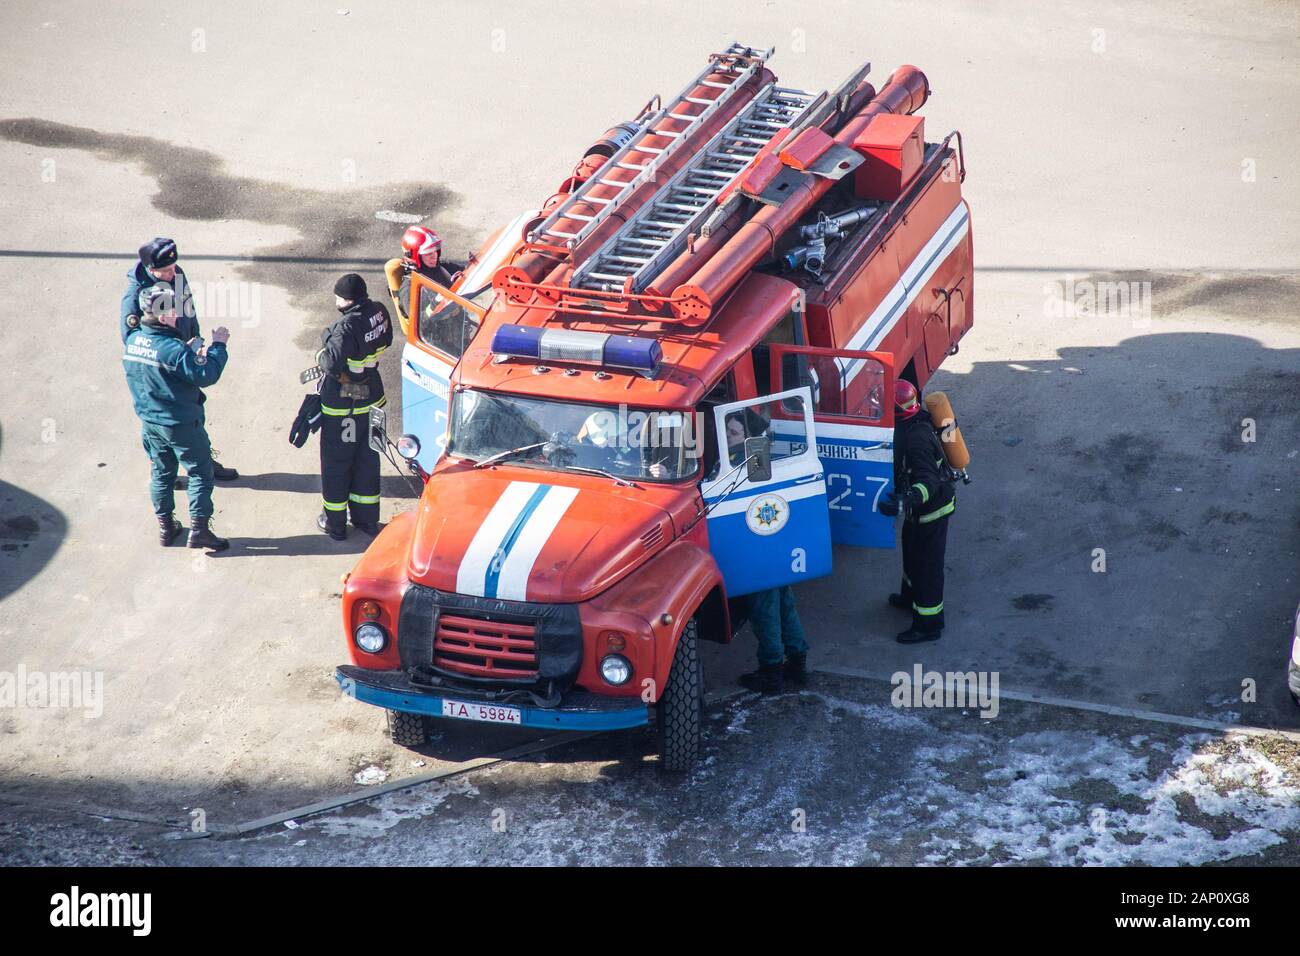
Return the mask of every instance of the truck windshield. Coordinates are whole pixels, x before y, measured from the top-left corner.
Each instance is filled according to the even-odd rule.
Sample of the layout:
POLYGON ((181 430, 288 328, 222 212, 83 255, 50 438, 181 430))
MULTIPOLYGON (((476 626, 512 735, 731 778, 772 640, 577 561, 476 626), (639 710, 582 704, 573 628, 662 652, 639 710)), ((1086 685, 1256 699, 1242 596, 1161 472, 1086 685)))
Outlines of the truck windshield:
POLYGON ((500 455, 514 463, 558 470, 598 470, 620 478, 670 482, 694 476, 703 444, 695 415, 685 412, 574 403, 514 396, 465 388, 454 395, 447 453, 477 462, 500 455))

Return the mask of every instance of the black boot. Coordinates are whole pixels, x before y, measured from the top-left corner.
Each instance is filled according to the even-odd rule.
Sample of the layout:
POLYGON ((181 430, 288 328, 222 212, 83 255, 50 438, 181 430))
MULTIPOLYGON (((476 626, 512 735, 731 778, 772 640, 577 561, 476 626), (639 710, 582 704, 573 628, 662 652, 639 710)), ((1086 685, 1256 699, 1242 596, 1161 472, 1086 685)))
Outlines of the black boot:
POLYGON ((346 526, 339 530, 333 529, 329 523, 326 514, 322 511, 318 516, 317 523, 317 527, 323 532, 330 536, 333 540, 340 541, 346 540, 347 536, 346 526))
POLYGON ((807 656, 805 652, 800 654, 788 654, 784 664, 783 677, 784 681, 798 687, 806 686, 808 677, 806 663, 807 656))
POLYGON ((891 593, 888 597, 888 604, 895 608, 910 611, 912 608, 912 602, 900 593, 891 593))
POLYGON ((351 520, 352 526, 373 537, 377 535, 381 529, 378 522, 372 523, 368 523, 351 520))
POLYGON ((159 530, 159 542, 161 546, 166 547, 170 545, 181 531, 182 527, 175 519, 172 513, 164 515, 157 515, 159 530))
POLYGON ((225 551, 229 546, 229 541, 215 535, 210 528, 210 518, 193 518, 187 544, 190 549, 203 549, 213 552, 225 551))
POLYGON ((214 478, 220 481, 232 481, 238 478, 239 474, 236 469, 225 466, 214 458, 213 462, 214 478))
POLYGON ((897 642, 904 644, 914 644, 938 640, 942 635, 942 628, 926 631, 920 631, 911 626, 910 628, 899 633, 896 637, 897 642))
POLYGON ((760 664, 757 670, 740 676, 739 683, 746 688, 766 695, 783 693, 784 689, 784 666, 780 663, 775 664, 760 664))

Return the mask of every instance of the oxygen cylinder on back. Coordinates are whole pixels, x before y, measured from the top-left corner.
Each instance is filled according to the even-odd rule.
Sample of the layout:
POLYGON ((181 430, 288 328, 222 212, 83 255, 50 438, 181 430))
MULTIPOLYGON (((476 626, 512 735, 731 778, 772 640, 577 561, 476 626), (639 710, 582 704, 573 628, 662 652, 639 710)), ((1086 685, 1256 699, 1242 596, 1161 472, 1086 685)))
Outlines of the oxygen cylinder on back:
POLYGON ((965 471, 970 462, 970 454, 955 418, 951 403, 943 391, 935 391, 924 396, 924 403, 936 430, 939 434, 944 455, 950 467, 968 484, 971 480, 965 471))

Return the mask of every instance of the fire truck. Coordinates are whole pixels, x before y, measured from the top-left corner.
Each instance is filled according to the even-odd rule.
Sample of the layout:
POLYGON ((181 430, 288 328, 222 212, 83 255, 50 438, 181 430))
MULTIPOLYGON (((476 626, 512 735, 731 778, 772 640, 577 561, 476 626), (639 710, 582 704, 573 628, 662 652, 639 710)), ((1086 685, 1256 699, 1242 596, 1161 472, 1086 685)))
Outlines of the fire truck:
POLYGON ((698 758, 703 690, 699 641, 728 642, 745 620, 743 596, 832 573, 832 545, 893 548, 895 528, 877 507, 892 481, 892 384, 899 375, 922 387, 970 328, 973 316, 972 239, 960 134, 928 140, 918 110, 929 97, 928 80, 915 66, 901 66, 877 90, 865 63, 835 89, 815 93, 782 86, 767 65, 772 52, 736 44, 714 55, 675 97, 651 99, 636 117, 600 135, 551 198, 494 233, 449 289, 413 274, 409 334, 402 356, 404 436, 394 446, 425 481, 418 506, 385 526, 346 579, 341 605, 350 661, 336 670, 345 693, 386 710, 395 743, 423 745, 434 719, 469 720, 533 728, 588 731, 655 725, 663 769, 685 771, 698 758))

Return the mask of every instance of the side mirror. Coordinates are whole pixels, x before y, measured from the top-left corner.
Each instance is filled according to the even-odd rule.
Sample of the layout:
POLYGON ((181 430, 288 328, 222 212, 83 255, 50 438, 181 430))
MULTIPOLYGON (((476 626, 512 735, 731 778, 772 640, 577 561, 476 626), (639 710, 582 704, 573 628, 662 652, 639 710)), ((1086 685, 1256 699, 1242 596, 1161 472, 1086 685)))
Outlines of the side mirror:
POLYGON ((770 480, 772 476, 771 457, 771 438, 765 435, 746 439, 744 443, 744 450, 747 468, 747 478, 750 483, 764 482, 770 480))
POLYGON ((396 443, 396 448, 400 456, 408 461, 416 459, 420 453, 421 447, 419 440, 413 435, 409 434, 405 434, 400 437, 396 443))
POLYGON ((382 456, 386 453, 387 442, 386 427, 386 410, 381 408, 371 408, 369 414, 369 428, 368 441, 369 447, 382 456))

